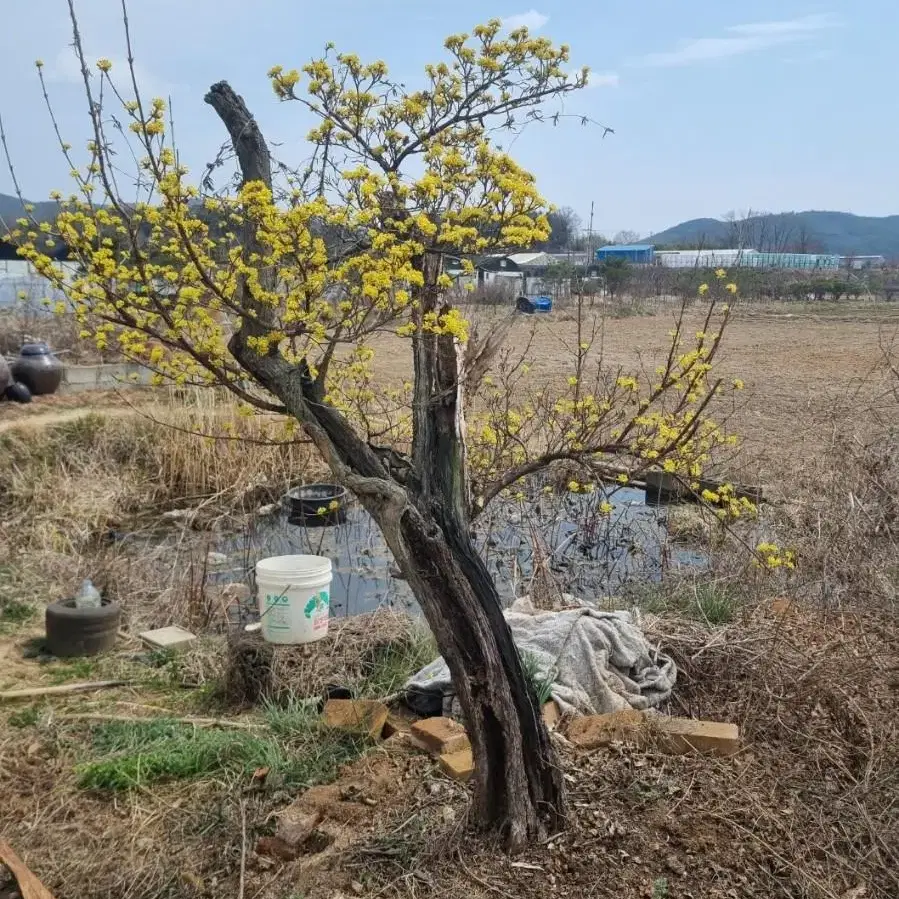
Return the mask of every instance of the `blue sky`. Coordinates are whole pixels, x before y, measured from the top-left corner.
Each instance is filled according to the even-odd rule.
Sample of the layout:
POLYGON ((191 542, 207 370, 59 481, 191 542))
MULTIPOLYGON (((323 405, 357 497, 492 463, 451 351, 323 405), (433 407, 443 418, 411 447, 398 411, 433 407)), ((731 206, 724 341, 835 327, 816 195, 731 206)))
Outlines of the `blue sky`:
MULTIPOLYGON (((899 30, 899 4, 894 0, 807 2, 803 0, 593 0, 506 0, 502 3, 338 0, 129 0, 139 75, 148 93, 172 95, 181 157, 195 168, 211 158, 223 139, 221 125, 201 99, 210 83, 226 78, 244 96, 283 158, 298 158, 305 125, 294 105, 278 105, 264 74, 272 65, 299 66, 330 41, 367 59, 385 59, 394 74, 412 85, 425 62, 440 58, 443 38, 493 16, 530 27, 572 47, 572 64, 591 67, 594 84, 566 102, 568 112, 587 115, 615 129, 604 141, 597 128, 532 126, 513 146, 516 157, 537 174, 543 194, 556 204, 573 206, 586 222, 594 200, 596 231, 630 229, 645 234, 689 218, 721 215, 730 210, 835 209, 870 215, 899 214, 899 181, 894 172, 899 129, 895 86, 899 81, 894 46, 899 30)), ((65 0, 5 0, 0 52, 0 109, 23 192, 32 199, 44 199, 52 188, 67 189, 67 168, 55 147, 33 67, 35 58, 43 59, 65 139, 79 147, 87 138, 86 103, 78 85, 65 0)), ((88 55, 125 59, 119 0, 76 0, 88 55)), ((0 192, 13 192, 6 167, 0 170, 0 192)))

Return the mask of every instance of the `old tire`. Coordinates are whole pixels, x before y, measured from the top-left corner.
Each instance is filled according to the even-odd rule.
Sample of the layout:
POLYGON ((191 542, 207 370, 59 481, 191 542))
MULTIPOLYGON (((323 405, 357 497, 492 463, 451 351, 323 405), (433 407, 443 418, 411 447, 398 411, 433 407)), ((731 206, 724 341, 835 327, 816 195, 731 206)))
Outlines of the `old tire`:
POLYGON ((121 614, 120 606, 105 600, 100 608, 76 608, 72 598, 47 606, 45 618, 47 646, 51 654, 60 658, 95 655, 113 648, 117 638, 121 614))

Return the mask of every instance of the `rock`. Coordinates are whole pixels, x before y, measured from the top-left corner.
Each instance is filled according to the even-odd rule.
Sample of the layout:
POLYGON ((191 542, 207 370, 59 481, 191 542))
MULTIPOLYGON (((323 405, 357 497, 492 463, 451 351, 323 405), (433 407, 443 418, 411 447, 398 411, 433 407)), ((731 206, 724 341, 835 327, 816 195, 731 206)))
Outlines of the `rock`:
POLYGON ((446 774, 457 781, 464 782, 470 778, 474 771, 472 748, 468 747, 457 751, 440 755, 438 760, 441 768, 446 774))
POLYGON ((209 566, 216 567, 226 565, 229 560, 226 554, 211 551, 207 553, 206 561, 209 566))
POLYGON ((608 745, 614 742, 628 742, 640 744, 645 741, 648 731, 646 721, 642 713, 631 708, 601 715, 587 716, 573 719, 568 726, 567 735, 570 742, 582 749, 593 749, 608 745))
POLYGON ((670 872, 682 878, 686 872, 686 869, 684 865, 676 855, 668 855, 665 860, 665 866, 670 872))
POLYGON ((350 886, 352 891, 357 895, 362 895, 364 892, 364 888, 363 884, 357 881, 353 881, 350 886))
POLYGON ((325 726, 361 733, 373 740, 380 739, 389 714, 387 707, 382 703, 374 700, 330 699, 325 704, 322 715, 325 726))
POLYGON ((471 747, 464 727, 453 719, 441 717, 434 717, 421 720, 412 725, 410 732, 413 737, 435 756, 454 753, 471 747))
POLYGON ((717 756, 730 756, 739 751, 740 745, 739 727, 731 723, 703 721, 692 719, 672 717, 661 717, 656 720, 658 731, 658 744, 662 750, 671 754, 683 754, 695 751, 713 754, 717 756))
POLYGON ((322 817, 321 811, 317 809, 311 810, 303 804, 294 804, 282 811, 278 817, 279 823, 276 829, 275 837, 291 847, 298 850, 311 836, 320 822, 322 817))
POLYGON ((279 511, 279 503, 273 503, 261 506, 257 510, 256 514, 260 517, 265 517, 270 516, 279 511))

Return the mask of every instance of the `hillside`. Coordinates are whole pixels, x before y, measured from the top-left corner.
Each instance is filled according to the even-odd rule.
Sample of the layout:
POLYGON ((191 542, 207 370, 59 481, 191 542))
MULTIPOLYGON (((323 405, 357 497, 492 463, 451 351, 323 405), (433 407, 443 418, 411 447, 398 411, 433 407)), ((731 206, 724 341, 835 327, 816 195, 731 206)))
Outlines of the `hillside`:
POLYGON ((740 247, 768 251, 817 252, 845 255, 882 255, 891 260, 899 260, 899 216, 869 217, 840 212, 807 211, 796 213, 765 214, 731 222, 709 218, 701 218, 684 222, 648 238, 655 246, 726 247, 740 247))
MULTIPOLYGON (((18 197, 0 193, 0 221, 9 226, 13 225, 16 219, 22 216, 24 212, 22 204, 18 197)), ((50 219, 56 215, 59 208, 57 202, 50 200, 42 202, 34 202, 34 210, 31 214, 39 221, 50 219)))

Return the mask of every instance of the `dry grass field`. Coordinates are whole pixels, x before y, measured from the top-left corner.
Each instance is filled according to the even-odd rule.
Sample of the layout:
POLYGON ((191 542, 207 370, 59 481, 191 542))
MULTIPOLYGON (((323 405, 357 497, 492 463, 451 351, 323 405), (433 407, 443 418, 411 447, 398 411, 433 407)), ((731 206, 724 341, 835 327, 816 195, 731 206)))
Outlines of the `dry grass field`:
MULTIPOLYGON (((888 305, 810 306, 737 307, 718 361, 722 376, 746 382, 735 406, 719 410, 742 442, 739 453, 719 463, 722 475, 767 487, 759 521, 726 535, 706 525, 695 530, 711 560, 709 569, 625 598, 643 609, 650 638, 676 659, 680 679, 667 712, 739 723, 744 747, 734 759, 665 756, 651 749, 617 744, 586 755, 560 746, 572 807, 569 831, 514 860, 466 829, 469 794, 424 758, 348 744, 321 729, 313 707, 233 709, 224 702, 220 681, 229 663, 223 637, 210 634, 194 654, 146 667, 133 640, 101 659, 50 661, 33 658, 43 603, 101 564, 115 573, 135 621, 149 609, 185 621, 204 589, 188 571, 182 593, 170 586, 162 596, 147 567, 120 559, 97 535, 187 503, 229 512, 228 526, 239 526, 242 507, 271 499, 282 483, 319 467, 306 445, 277 447, 195 438, 184 432, 239 420, 221 400, 180 408, 176 399, 144 391, 38 399, 31 407, 0 406, 0 689, 121 676, 129 684, 101 694, 0 703, 0 832, 59 899, 127 899, 407 897, 586 896, 604 899, 892 899, 899 894, 899 629, 895 626, 899 585, 899 383, 888 363, 899 311, 888 305), (255 852, 277 813, 308 785, 333 781, 321 826, 331 845, 286 861, 255 852), (753 568, 746 547, 760 532, 797 551, 797 571, 770 575, 753 568), (197 716, 224 726, 194 726, 197 716)), ((607 317, 600 328, 604 365, 652 372, 664 354, 676 309, 660 303, 646 313, 607 317)), ((577 329, 565 310, 514 321, 509 340, 532 348, 534 378, 544 384, 565 382, 577 329)), ((385 695, 431 650, 405 636, 370 664, 374 627, 347 666, 361 695, 385 695)), ((409 342, 383 336, 377 342, 376 368, 390 381, 409 376, 409 342)), ((257 438, 272 421, 262 418, 236 425, 257 438)), ((698 312, 689 312, 689 329, 701 326, 698 312)))

